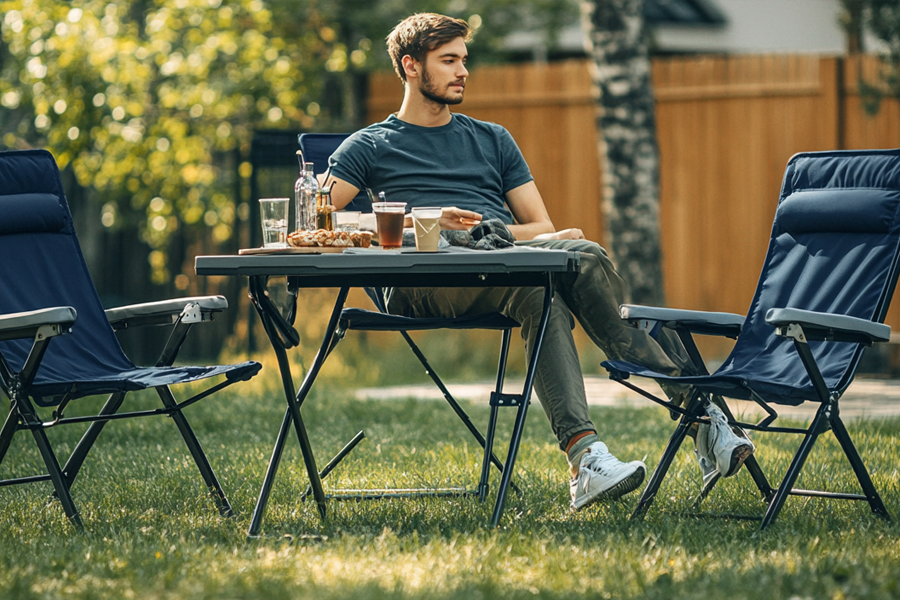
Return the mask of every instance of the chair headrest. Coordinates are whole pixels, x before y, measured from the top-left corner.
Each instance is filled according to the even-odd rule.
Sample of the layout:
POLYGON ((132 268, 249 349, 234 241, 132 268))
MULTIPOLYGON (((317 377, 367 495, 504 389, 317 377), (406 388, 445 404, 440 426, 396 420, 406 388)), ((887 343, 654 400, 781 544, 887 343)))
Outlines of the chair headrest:
POLYGON ((57 195, 46 193, 25 193, 21 194, 0 195, 0 235, 4 235, 24 233, 53 233, 62 231, 65 224, 65 212, 57 195))
POLYGON ((795 192, 784 199, 778 207, 776 215, 779 231, 793 234, 810 233, 888 233, 894 225, 900 203, 900 192, 892 190, 872 189, 828 189, 795 192))

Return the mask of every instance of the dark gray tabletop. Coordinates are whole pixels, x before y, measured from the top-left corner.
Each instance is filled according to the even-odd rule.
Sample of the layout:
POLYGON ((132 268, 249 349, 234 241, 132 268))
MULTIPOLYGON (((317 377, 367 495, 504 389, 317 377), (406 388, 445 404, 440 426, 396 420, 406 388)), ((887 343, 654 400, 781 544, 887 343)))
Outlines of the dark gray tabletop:
POLYGON ((457 248, 435 253, 419 253, 412 250, 388 251, 375 248, 367 249, 351 249, 340 254, 284 254, 197 256, 195 260, 195 270, 198 275, 241 276, 290 276, 302 287, 385 286, 428 286, 543 285, 548 273, 575 273, 579 271, 580 254, 573 251, 518 247, 494 251, 479 251, 457 248))

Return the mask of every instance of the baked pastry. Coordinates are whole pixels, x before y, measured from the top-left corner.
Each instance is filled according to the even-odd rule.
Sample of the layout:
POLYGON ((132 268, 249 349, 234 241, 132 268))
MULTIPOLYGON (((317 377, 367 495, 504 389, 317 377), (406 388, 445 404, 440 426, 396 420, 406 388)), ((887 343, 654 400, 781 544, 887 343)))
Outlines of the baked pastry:
POLYGON ((373 234, 367 231, 355 231, 351 232, 341 231, 332 231, 320 229, 313 231, 295 231, 288 235, 288 244, 293 247, 357 247, 366 248, 370 246, 373 234))

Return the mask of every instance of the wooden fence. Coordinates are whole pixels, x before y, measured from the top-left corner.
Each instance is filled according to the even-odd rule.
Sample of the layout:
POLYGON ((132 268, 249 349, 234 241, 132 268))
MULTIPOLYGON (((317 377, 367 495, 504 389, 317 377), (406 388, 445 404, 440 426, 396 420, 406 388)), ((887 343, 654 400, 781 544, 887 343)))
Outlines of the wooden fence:
MULTIPOLYGON (((900 148, 900 107, 896 100, 885 101, 876 117, 866 116, 857 90, 859 73, 874 81, 878 65, 873 57, 839 59, 804 55, 669 58, 654 60, 653 71, 661 162, 661 220, 666 298, 672 307, 745 313, 752 296, 766 249, 785 164, 796 152, 847 148, 900 148)), ((508 128, 523 150, 556 227, 581 227, 589 238, 603 242, 603 224, 594 97, 587 60, 547 64, 483 67, 472 71, 464 103, 456 109, 476 118, 498 122, 508 128)), ((368 121, 377 122, 399 107, 403 89, 393 73, 379 73, 370 78, 368 121)), ((887 322, 900 329, 900 302, 895 302, 887 322)))

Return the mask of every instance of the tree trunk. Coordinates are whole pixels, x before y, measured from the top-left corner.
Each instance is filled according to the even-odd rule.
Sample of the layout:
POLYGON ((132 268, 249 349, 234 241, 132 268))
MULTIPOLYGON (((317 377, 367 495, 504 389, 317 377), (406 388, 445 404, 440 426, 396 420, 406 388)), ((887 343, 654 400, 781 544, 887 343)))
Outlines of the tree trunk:
POLYGON ((582 0, 583 23, 588 39, 588 48, 594 63, 593 78, 599 92, 598 129, 600 135, 599 152, 603 179, 603 211, 606 223, 607 243, 619 271, 631 288, 633 303, 664 305, 662 280, 659 217, 659 157, 650 66, 641 0, 582 0))

